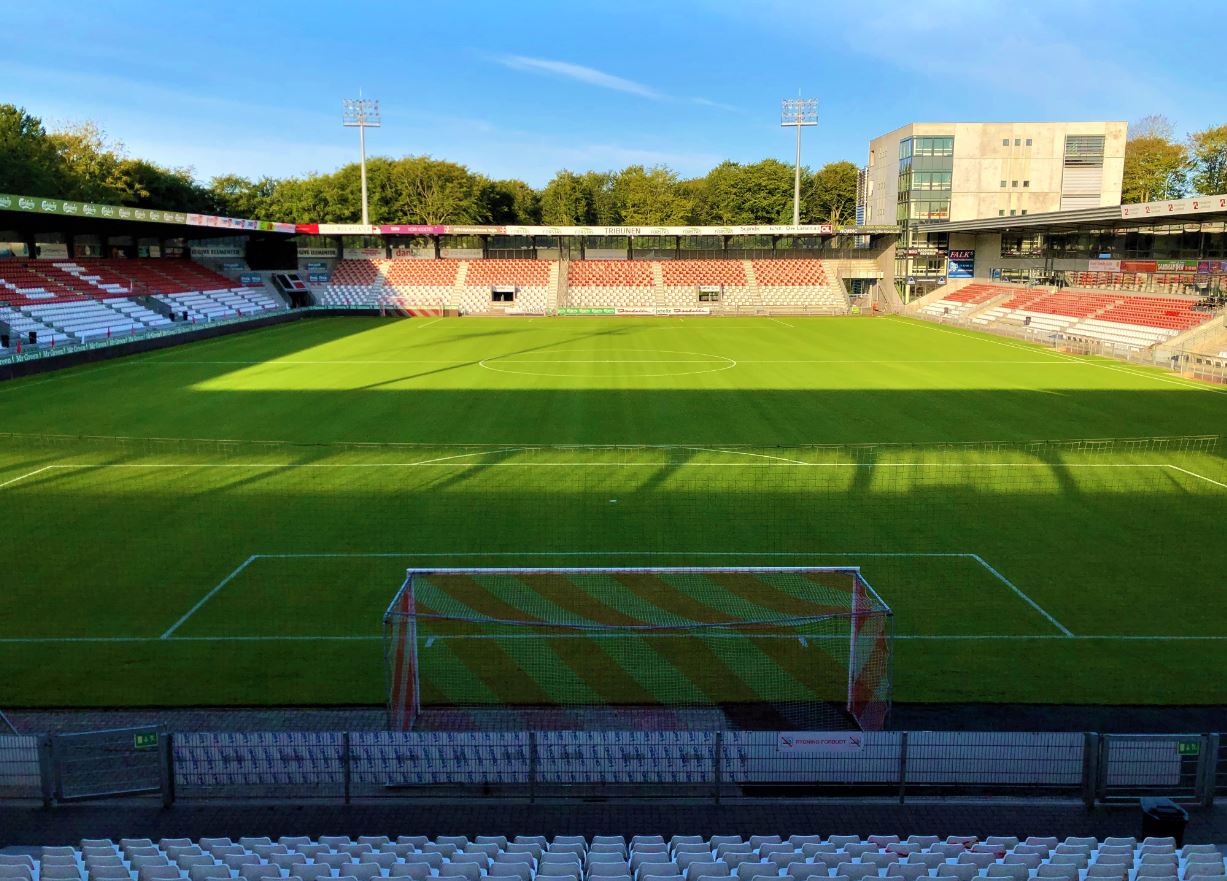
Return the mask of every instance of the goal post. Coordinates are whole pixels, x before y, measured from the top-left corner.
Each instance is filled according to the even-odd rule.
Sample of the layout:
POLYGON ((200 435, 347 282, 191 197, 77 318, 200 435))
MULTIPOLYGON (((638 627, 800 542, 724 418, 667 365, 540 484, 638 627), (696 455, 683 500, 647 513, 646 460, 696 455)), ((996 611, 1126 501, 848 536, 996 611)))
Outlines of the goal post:
POLYGON ((856 567, 637 567, 633 568, 410 569, 384 615, 384 647, 390 728, 401 730, 494 729, 773 729, 784 730, 881 729, 890 707, 891 611, 856 567))

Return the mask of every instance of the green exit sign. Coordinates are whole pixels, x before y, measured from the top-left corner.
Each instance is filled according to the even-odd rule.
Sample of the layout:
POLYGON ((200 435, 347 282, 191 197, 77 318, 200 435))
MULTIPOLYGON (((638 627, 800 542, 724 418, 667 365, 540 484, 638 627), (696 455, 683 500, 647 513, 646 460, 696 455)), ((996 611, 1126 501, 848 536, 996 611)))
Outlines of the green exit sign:
POLYGON ((1177 743, 1177 751, 1179 756, 1196 756, 1200 755, 1201 749, 1201 740, 1182 740, 1177 743))
POLYGON ((134 734, 134 749, 141 750, 154 749, 158 746, 159 737, 157 732, 146 732, 134 734))

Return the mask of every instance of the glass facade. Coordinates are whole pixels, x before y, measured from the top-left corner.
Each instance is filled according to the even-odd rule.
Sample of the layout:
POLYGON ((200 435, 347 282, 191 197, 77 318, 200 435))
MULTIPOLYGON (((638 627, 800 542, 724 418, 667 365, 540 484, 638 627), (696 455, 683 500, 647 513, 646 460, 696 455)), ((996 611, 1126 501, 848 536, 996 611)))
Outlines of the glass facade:
MULTIPOLYGON (((900 246, 905 251, 914 244, 924 224, 949 220, 953 165, 954 139, 953 135, 930 135, 905 138, 899 144, 898 192, 895 218, 901 229, 900 246)), ((945 281, 946 264, 944 257, 924 256, 901 256, 897 260, 895 273, 900 294, 906 301, 927 292, 945 281)), ((932 247, 934 242, 926 241, 926 245, 932 247)))

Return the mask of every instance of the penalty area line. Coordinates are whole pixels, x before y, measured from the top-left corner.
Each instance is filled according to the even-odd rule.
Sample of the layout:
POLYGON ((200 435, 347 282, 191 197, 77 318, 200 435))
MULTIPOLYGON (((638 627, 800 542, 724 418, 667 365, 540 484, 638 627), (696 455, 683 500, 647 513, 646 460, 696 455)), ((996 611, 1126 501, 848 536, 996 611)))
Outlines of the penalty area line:
POLYGON ((158 638, 162 640, 166 640, 172 637, 176 630, 186 622, 202 607, 223 588, 241 573, 253 562, 258 559, 258 555, 250 556, 207 593, 181 617, 158 638))
POLYGON ((56 467, 58 466, 53 465, 47 465, 33 471, 11 479, 0 484, 0 488, 6 487, 56 467))
POLYGON ((980 556, 975 553, 968 555, 983 567, 993 576, 1006 586, 1020 598, 1040 614, 1066 637, 1074 637, 1074 634, 1034 600, 980 556))

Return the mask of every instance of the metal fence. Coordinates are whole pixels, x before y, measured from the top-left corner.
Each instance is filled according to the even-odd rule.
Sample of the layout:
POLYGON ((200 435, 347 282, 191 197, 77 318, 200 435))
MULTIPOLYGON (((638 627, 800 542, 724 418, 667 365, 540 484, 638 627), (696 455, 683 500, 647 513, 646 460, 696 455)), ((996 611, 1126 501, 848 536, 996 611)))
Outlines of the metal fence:
POLYGON ((783 732, 757 731, 339 732, 168 733, 141 729, 73 735, 0 737, 0 796, 57 802, 120 794, 159 793, 165 801, 211 799, 361 799, 395 797, 510 797, 530 800, 587 797, 738 799, 793 797, 877 797, 942 796, 1080 798, 1089 806, 1160 794, 1187 803, 1209 806, 1218 792, 1227 792, 1227 755, 1218 734, 1107 734, 1068 732, 783 732))

